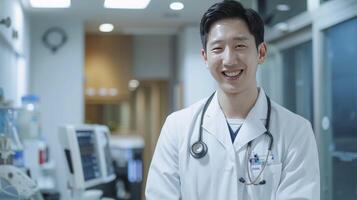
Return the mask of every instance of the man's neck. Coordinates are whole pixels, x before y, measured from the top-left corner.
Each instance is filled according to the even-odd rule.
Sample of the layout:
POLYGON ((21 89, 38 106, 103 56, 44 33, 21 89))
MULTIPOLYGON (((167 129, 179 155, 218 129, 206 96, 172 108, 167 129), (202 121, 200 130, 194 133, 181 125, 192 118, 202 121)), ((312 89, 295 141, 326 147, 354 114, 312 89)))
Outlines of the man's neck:
POLYGON ((253 107, 258 97, 258 93, 259 93, 257 88, 253 88, 249 90, 245 90, 244 92, 232 94, 230 93, 226 93, 222 90, 218 90, 218 100, 221 107, 227 119, 228 118, 240 118, 245 119, 249 112, 253 107))

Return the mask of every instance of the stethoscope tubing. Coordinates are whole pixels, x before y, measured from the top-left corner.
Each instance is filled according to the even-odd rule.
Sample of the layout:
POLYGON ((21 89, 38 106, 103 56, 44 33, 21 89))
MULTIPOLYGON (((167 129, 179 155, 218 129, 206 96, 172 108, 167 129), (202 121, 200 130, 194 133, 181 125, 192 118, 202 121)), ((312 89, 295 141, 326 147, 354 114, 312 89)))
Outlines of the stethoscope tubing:
MULTIPOLYGON (((252 144, 252 141, 248 142, 247 147, 246 153, 247 161, 247 165, 248 177, 250 182, 248 184, 242 176, 239 180, 239 181, 247 185, 261 185, 265 184, 265 180, 261 181, 258 184, 259 179, 267 165, 269 157, 271 154, 273 143, 273 137, 269 130, 270 121, 271 109, 271 103, 270 98, 266 95, 267 102, 268 106, 267 115, 267 119, 265 125, 266 131, 267 132, 263 133, 269 137, 269 141, 268 152, 266 156, 264 164, 262 168, 254 180, 252 178, 250 170, 249 161, 252 152, 251 148, 252 144)), ((206 144, 202 141, 202 137, 203 129, 202 127, 205 113, 207 109, 215 94, 214 92, 207 100, 203 108, 200 120, 199 131, 199 135, 198 139, 191 147, 191 148, 190 152, 193 157, 197 159, 203 158, 207 153, 208 152, 208 148, 206 144)))

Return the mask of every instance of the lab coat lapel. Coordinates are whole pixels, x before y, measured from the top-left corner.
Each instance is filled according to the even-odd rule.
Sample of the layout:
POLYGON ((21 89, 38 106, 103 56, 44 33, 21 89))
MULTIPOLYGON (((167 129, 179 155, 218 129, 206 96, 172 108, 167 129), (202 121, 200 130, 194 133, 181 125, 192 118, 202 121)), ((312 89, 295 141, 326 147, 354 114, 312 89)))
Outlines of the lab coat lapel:
POLYGON ((267 102, 266 97, 264 91, 260 88, 259 94, 257 100, 255 104, 248 114, 234 142, 234 147, 236 151, 240 150, 243 146, 245 146, 248 142, 253 140, 261 135, 265 133, 266 129, 265 127, 265 123, 267 111, 267 102))
POLYGON ((222 111, 219 105, 217 95, 217 91, 216 93, 207 109, 206 113, 204 117, 203 125, 203 129, 213 136, 227 149, 227 145, 231 145, 232 146, 230 139, 228 127, 226 123, 226 120, 222 111))

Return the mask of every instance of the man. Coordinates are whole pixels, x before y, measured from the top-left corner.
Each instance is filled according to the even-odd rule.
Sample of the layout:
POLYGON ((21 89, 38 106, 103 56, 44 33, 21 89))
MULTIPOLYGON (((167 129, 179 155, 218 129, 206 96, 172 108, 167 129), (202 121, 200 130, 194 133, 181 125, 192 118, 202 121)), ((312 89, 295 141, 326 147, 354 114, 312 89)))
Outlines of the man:
POLYGON ((256 79, 257 66, 264 62, 267 52, 267 46, 264 40, 264 25, 258 14, 251 9, 246 9, 237 1, 223 1, 210 7, 201 20, 200 31, 203 46, 202 55, 212 75, 218 84, 218 89, 212 96, 197 103, 187 108, 172 114, 168 117, 162 129, 150 167, 146 188, 146 200, 229 200, 233 199, 246 200, 250 199, 259 200, 277 199, 282 200, 320 200, 320 182, 317 147, 310 123, 306 120, 271 101, 261 88, 257 88, 256 79))

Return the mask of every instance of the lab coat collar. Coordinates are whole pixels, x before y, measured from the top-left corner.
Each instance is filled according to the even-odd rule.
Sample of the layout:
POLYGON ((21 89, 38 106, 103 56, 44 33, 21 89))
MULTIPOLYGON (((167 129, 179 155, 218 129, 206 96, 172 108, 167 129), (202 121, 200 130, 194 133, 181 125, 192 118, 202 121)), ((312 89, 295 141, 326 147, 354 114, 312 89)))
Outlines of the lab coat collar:
MULTIPOLYGON (((249 142, 261 135, 266 131, 265 124, 266 115, 267 111, 267 101, 263 89, 259 88, 259 94, 257 100, 255 104, 248 114, 234 142, 234 147, 236 151, 237 151, 249 142)), ((227 147, 232 145, 225 117, 221 108, 218 101, 218 97, 216 92, 205 114, 203 123, 203 127, 206 131, 214 136, 223 146, 227 147)))
POLYGON ((227 126, 225 117, 222 110, 221 109, 218 100, 217 92, 216 92, 211 102, 206 111, 203 122, 202 126, 208 133, 212 135, 225 147, 227 147, 227 138, 226 140, 227 131, 229 131, 227 126))
POLYGON ((266 132, 265 123, 267 116, 267 110, 268 108, 267 101, 265 93, 263 89, 259 88, 259 94, 257 100, 255 104, 248 114, 234 142, 234 146, 236 151, 237 151, 247 144, 248 142, 253 140, 266 132))

